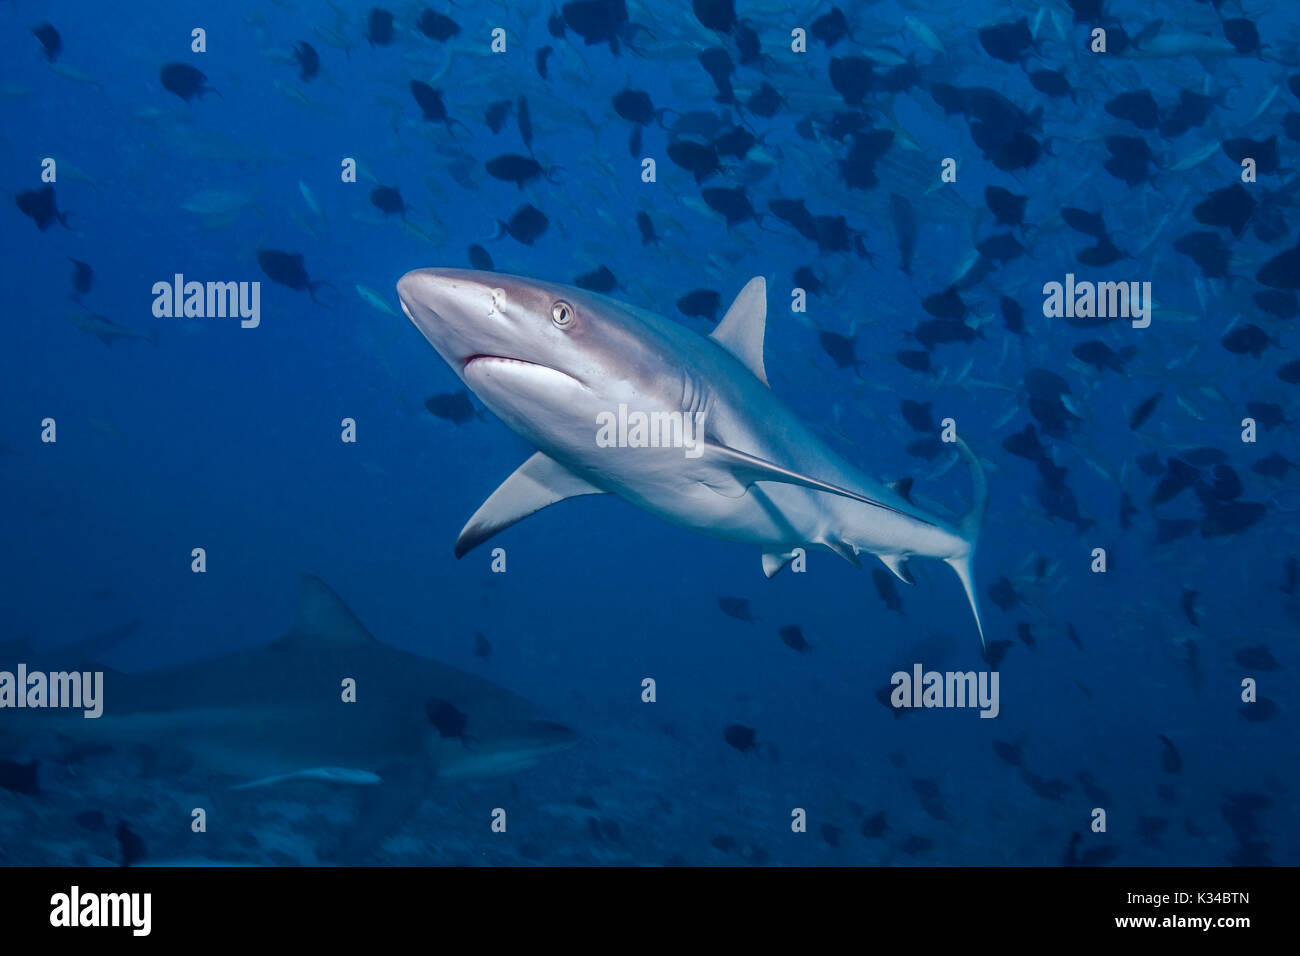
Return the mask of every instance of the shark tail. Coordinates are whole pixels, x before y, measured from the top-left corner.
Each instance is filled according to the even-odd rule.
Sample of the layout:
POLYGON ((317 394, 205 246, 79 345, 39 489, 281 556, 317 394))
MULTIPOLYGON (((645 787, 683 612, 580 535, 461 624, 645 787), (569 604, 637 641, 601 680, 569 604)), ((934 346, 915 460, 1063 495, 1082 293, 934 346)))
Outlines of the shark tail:
POLYGON ((969 602, 979 632, 982 650, 987 650, 974 580, 973 564, 978 542, 978 537, 987 503, 988 493, 987 477, 978 459, 962 439, 957 438, 958 448, 972 467, 973 493, 974 503, 971 509, 962 519, 959 526, 963 538, 967 546, 964 551, 945 559, 959 577, 969 602))

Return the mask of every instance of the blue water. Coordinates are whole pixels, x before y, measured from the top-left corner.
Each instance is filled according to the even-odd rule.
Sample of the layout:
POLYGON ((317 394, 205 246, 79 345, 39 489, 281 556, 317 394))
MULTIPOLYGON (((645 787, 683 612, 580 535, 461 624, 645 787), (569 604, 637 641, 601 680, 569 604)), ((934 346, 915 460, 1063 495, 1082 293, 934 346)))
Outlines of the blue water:
MULTIPOLYGON (((356 863, 1053 864, 1086 860, 1139 864, 1300 863, 1295 686, 1300 597, 1283 589, 1297 546, 1294 471, 1270 478, 1251 467, 1274 453, 1298 463, 1292 323, 1259 308, 1257 272, 1297 240, 1292 209, 1279 200, 1280 236, 1197 223, 1196 204, 1240 180, 1240 167, 1215 141, 1276 136, 1282 169, 1245 186, 1254 197, 1293 196, 1300 23, 1284 3, 1256 18, 1265 54, 1093 55, 1067 4, 964 7, 959 14, 892 2, 844 6, 853 35, 792 54, 788 34, 831 8, 739 3, 765 55, 731 77, 742 108, 723 103, 697 56, 713 46, 740 60, 736 38, 704 28, 686 4, 629 4, 618 47, 547 33, 548 3, 438 7, 461 27, 446 43, 420 34, 415 3, 396 9, 393 43, 369 44, 364 4, 136 4, 107 18, 101 4, 17 2, 2 33, 0 170, 11 194, 41 189, 41 159, 57 160, 56 203, 70 218, 41 232, 11 201, 5 211, 0 409, 3 552, 0 636, 45 651, 138 621, 104 663, 147 671, 267 643, 289 628, 300 572, 326 580, 380 640, 468 670, 523 695, 584 736, 578 746, 517 775, 430 790, 420 811, 356 863), (509 571, 494 575, 487 548, 456 561, 451 547, 467 517, 533 449, 485 410, 461 425, 429 414, 423 401, 462 385, 400 311, 393 284, 414 267, 468 267, 472 243, 486 247, 498 271, 565 284, 605 264, 619 280, 614 297, 710 331, 674 304, 694 288, 720 292, 721 312, 752 275, 768 279, 766 365, 772 387, 835 449, 878 479, 914 476, 917 494, 962 514, 969 506, 969 472, 947 445, 923 458, 899 401, 929 402, 985 460, 992 487, 975 570, 989 644, 1002 643, 999 717, 937 708, 895 715, 876 696, 898 669, 990 670, 957 579, 938 562, 915 560, 899 613, 885 608, 870 572, 812 550, 806 573, 763 578, 756 549, 683 531, 610 496, 562 503, 502 533, 509 571), (1206 536, 1202 502, 1216 473, 1160 505, 1138 459, 1213 447, 1264 515, 1239 533, 1206 536), (1032 116, 1042 155, 1024 169, 999 170, 930 92, 936 84, 994 89, 1032 116), (1150 327, 1082 328, 1042 316, 1043 286, 1070 273, 1098 281, 1151 281, 1156 302, 1150 327), (934 345, 929 373, 903 367, 928 296, 948 288, 975 262, 974 243, 1010 230, 1027 251, 959 289, 974 342, 934 345), (710 110, 761 137, 752 153, 701 184, 667 157, 668 129, 690 110, 710 110), (199 281, 261 281, 261 321, 154 317, 152 286, 178 273, 199 281), (1177 136, 1141 128, 1102 109, 1117 94, 1149 88, 1166 118, 1183 89, 1215 98, 1207 120, 1177 136), (851 147, 824 130, 837 111, 895 132, 869 189, 848 189, 837 165, 851 147), (487 159, 527 150, 513 110, 497 134, 483 122, 488 104, 524 95, 531 111, 536 160, 554 172, 519 189, 484 172, 487 159), (828 79, 832 58, 916 64, 918 81, 849 106, 828 79), (804 199, 813 215, 844 215, 866 251, 823 252, 768 210, 775 198, 804 199), (1046 513, 1037 467, 1002 444, 1032 423, 1078 504, 1078 523, 1046 513), (1062 375, 1077 422, 1046 436, 1023 383, 1032 368, 1062 375), (1092 269, 1074 256, 1095 241, 1061 223, 1061 207, 1101 210, 1121 261, 1092 269), (662 114, 634 156, 610 98, 626 87, 645 90, 662 114), (1130 185, 1105 170, 1109 136, 1141 136, 1154 152, 1149 181, 1130 185), (1016 64, 990 57, 975 31, 1026 15, 1036 40, 1016 64), (1216 232, 1233 256, 1226 277, 1209 277, 1173 243, 1194 231, 1216 232), (257 250, 300 252, 320 301, 267 278, 257 250), (728 225, 702 201, 702 188, 743 186, 761 220, 728 225), (218 92, 185 102, 159 83, 165 62, 192 64, 218 92), (902 270, 889 195, 905 197, 920 224, 910 276, 902 270), (1028 197, 1023 227, 997 226, 983 199, 990 183, 1028 197), (551 223, 531 247, 501 233, 498 223, 531 202, 551 223), (1071 350, 1096 339, 1135 353, 1120 372, 1095 370, 1071 350), (453 125, 424 121, 407 85, 416 78, 440 90, 453 125), (797 315, 787 305, 797 266, 812 266, 828 288, 797 315), (102 342, 69 317, 88 312, 157 339, 102 342), (1289 421, 1240 440, 1250 401, 1278 404, 1289 421), (1227 350, 1223 336, 1254 323, 1271 339, 1258 355, 1227 350), (821 345, 818 330, 854 337, 858 364, 842 368, 821 345), (1051 99, 1029 83, 1034 69, 1062 70, 1076 95, 1051 99), (63 38, 55 69, 28 28, 48 19, 63 38), (319 51, 320 75, 303 82, 289 53, 302 40, 319 51), (406 223, 369 202, 377 183, 400 188, 406 223), (785 98, 771 118, 743 106, 765 80, 785 98), (74 302, 69 256, 94 267, 94 288, 74 302), (1157 545, 1157 518, 1195 520, 1186 536, 1157 545), (755 729, 760 747, 741 753, 723 737, 733 723, 755 729), (1001 295, 1025 309, 1023 336, 1004 327, 1001 295), (1132 411, 1156 391, 1164 394, 1149 421, 1130 429, 1132 411), (988 590, 1004 577, 1022 600, 1003 611, 988 590), (503 804, 513 813, 508 835, 491 834, 488 814, 503 804), (648 212, 662 240, 643 246, 634 217, 648 212), (798 654, 777 635, 797 624, 813 649, 798 654), (720 597, 747 599, 751 622, 724 614, 720 597), (225 195, 207 215, 185 209, 207 190, 225 195), (491 28, 506 29, 507 52, 489 52, 491 28), (1256 680, 1261 703, 1241 703, 1244 678, 1256 680), (194 547, 207 549, 207 573, 190 573, 194 547), (357 443, 339 441, 341 419, 357 421, 357 443), (995 753, 995 742, 1021 748, 1018 766, 995 753), (192 28, 206 29, 207 53, 190 51, 192 28), (957 159, 957 182, 940 182, 943 158, 957 159), (345 156, 362 170, 355 184, 340 181, 345 156), (389 312, 362 300, 357 285, 378 291, 389 312), (1126 529, 1118 517, 1124 492, 1137 510, 1126 529), (1107 549, 1107 573, 1092 573, 1093 549, 1107 549), (643 678, 657 681, 657 703, 641 702, 643 678), (476 631, 492 643, 490 659, 473 654, 476 631), (657 159, 657 182, 640 179, 645 156, 657 159), (44 418, 57 422, 57 443, 41 442, 44 418), (1089 831, 1096 807, 1107 811, 1105 833, 1089 831), (794 808, 807 811, 807 832, 791 831, 794 808), (534 55, 552 46, 545 80, 534 55)), ((124 818, 156 857, 317 863, 317 843, 352 826, 347 793, 274 795, 196 844, 172 806, 214 784, 183 769, 145 773, 125 751, 75 764, 41 752, 41 793, 0 792, 5 863, 79 863, 119 858, 113 827, 124 818)), ((1210 4, 1105 4, 1131 37, 1162 16, 1165 32, 1224 41, 1210 4)))

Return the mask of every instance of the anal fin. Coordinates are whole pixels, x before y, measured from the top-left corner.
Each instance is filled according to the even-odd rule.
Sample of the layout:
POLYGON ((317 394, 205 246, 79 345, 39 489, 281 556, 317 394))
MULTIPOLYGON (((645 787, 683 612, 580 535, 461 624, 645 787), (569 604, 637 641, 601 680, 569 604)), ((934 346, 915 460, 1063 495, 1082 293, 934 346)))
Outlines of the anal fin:
POLYGON ((878 554, 877 556, 885 566, 897 576, 903 583, 914 584, 915 580, 907 566, 906 556, 896 553, 891 554, 878 554))

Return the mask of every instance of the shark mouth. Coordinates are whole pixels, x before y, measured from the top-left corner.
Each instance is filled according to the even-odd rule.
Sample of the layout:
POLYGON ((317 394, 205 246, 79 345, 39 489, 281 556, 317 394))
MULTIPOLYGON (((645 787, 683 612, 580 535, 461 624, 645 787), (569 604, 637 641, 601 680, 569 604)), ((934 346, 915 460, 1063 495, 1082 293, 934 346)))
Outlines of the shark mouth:
POLYGON ((468 373, 471 367, 481 366, 515 367, 536 369, 546 373, 552 373, 568 379, 585 388, 587 384, 567 373, 549 366, 540 363, 505 356, 483 353, 475 353, 465 358, 462 363, 462 371, 468 373))

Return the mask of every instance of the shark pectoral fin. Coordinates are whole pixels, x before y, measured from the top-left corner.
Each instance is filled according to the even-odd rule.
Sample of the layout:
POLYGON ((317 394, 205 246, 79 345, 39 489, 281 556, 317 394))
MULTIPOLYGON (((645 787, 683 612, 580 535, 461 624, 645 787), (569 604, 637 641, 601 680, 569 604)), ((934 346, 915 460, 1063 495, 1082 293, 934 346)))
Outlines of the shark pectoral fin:
POLYGON ((571 497, 606 493, 541 452, 537 452, 507 478, 477 510, 461 531, 455 545, 454 554, 459 558, 507 527, 548 506, 571 497))
POLYGON ((770 579, 783 569, 795 556, 794 552, 767 551, 762 554, 762 566, 765 576, 770 579))
POLYGON ((932 523, 876 500, 838 486, 818 480, 727 446, 709 442, 701 442, 696 446, 702 450, 702 460, 714 473, 725 472, 730 481, 704 480, 710 487, 727 497, 741 497, 752 483, 759 481, 781 482, 841 496, 907 517, 924 524, 932 523))
POLYGON ((901 580, 908 584, 914 584, 915 580, 907 565, 905 556, 898 554, 876 554, 882 563, 901 580))
POLYGON ((710 337, 727 350, 755 374, 764 385, 768 384, 763 358, 766 314, 766 293, 765 278, 758 276, 750 280, 738 295, 710 337))

